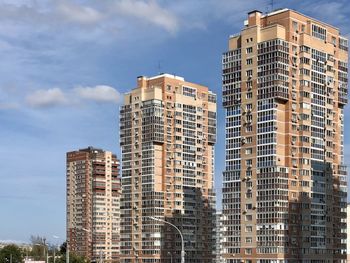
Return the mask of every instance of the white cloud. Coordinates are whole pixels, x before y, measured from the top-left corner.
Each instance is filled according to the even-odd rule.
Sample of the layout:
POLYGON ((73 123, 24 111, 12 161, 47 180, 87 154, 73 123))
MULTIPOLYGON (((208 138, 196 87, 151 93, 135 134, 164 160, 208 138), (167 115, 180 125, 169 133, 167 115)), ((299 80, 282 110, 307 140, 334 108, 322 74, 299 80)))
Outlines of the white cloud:
POLYGON ((78 23, 83 24, 95 24, 99 22, 103 19, 103 15, 98 11, 92 7, 79 5, 66 1, 62 2, 58 2, 60 3, 57 5, 57 10, 59 14, 60 14, 69 21, 78 23))
MULTIPOLYGON (((61 90, 60 88, 55 88, 44 90, 43 89, 37 90, 29 94, 25 97, 25 101, 28 106, 35 108, 46 108, 58 106, 68 106, 77 105, 81 104, 83 100, 94 101, 100 103, 110 103, 108 102, 119 103, 121 95, 116 89, 110 86, 104 85, 97 85, 93 87, 88 87, 78 86, 68 91, 61 90)), ((11 109, 18 108, 20 104, 10 103, 0 103, 0 109, 11 109)))
POLYGON ((98 85, 94 87, 78 87, 74 88, 74 91, 80 98, 94 101, 99 102, 118 102, 120 98, 120 94, 117 90, 112 87, 105 85, 98 85))
POLYGON ((178 18, 170 11, 159 6, 155 0, 144 1, 136 0, 121 0, 116 2, 115 7, 116 7, 116 11, 122 15, 127 15, 149 22, 153 24, 161 27, 174 34, 178 29, 179 25, 178 18))
POLYGON ((53 89, 43 90, 37 90, 31 94, 30 94, 26 97, 26 101, 28 105, 35 108, 50 107, 61 105, 67 103, 67 99, 65 95, 61 89, 57 88, 51 88, 53 89))

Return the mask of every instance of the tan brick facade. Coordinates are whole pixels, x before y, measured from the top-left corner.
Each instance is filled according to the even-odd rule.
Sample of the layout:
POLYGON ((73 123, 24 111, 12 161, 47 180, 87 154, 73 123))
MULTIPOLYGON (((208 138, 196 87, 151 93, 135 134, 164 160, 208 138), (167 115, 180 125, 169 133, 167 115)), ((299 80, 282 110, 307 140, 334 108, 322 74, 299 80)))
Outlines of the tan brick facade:
POLYGON ((125 95, 124 104, 121 108, 120 117, 120 133, 122 152, 122 182, 123 186, 122 201, 121 250, 123 263, 151 263, 170 262, 171 257, 176 262, 180 262, 181 240, 179 235, 172 227, 151 219, 147 216, 156 217, 174 224, 182 231, 185 240, 186 262, 210 263, 215 258, 214 252, 215 246, 213 231, 215 220, 214 210, 215 204, 215 196, 213 190, 214 158, 214 146, 216 138, 216 96, 203 86, 185 81, 182 77, 165 74, 153 77, 137 77, 137 87, 125 95))
POLYGON ((226 169, 223 175, 223 195, 224 257, 226 263, 256 262, 263 263, 286 262, 343 262, 346 258, 346 173, 343 160, 343 109, 347 101, 347 70, 348 44, 346 39, 341 36, 338 29, 292 10, 284 9, 265 15, 258 11, 250 12, 244 28, 239 35, 231 36, 229 40, 229 50, 223 56, 223 104, 226 110, 226 169))

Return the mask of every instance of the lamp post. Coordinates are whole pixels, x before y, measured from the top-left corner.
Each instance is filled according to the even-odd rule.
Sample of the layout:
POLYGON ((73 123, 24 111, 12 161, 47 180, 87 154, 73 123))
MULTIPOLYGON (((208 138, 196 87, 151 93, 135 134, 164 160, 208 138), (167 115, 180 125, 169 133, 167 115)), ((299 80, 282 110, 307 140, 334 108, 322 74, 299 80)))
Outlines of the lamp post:
POLYGON ((179 232, 181 239, 181 244, 182 242, 181 248, 182 246, 181 251, 181 263, 185 263, 185 256, 184 241, 183 236, 179 228, 173 224, 161 219, 150 216, 144 216, 146 217, 156 221, 162 222, 167 224, 173 227, 179 232))
POLYGON ((171 263, 173 263, 173 259, 172 254, 173 253, 169 252, 166 254, 170 255, 171 263))

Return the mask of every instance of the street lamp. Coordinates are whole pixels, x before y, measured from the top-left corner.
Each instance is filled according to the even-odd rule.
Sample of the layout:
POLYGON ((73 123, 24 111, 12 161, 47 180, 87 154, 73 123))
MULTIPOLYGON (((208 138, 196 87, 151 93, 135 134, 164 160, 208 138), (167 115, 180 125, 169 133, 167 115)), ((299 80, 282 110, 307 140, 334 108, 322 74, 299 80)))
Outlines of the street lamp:
POLYGON ((181 244, 182 242, 181 247, 182 247, 181 250, 181 263, 185 263, 185 256, 184 241, 183 236, 179 228, 173 224, 161 219, 155 217, 149 216, 144 216, 146 217, 156 221, 162 222, 167 224, 173 227, 179 232, 181 239, 181 244))
POLYGON ((173 263, 173 259, 172 254, 173 253, 169 252, 166 254, 170 255, 171 263, 173 263))

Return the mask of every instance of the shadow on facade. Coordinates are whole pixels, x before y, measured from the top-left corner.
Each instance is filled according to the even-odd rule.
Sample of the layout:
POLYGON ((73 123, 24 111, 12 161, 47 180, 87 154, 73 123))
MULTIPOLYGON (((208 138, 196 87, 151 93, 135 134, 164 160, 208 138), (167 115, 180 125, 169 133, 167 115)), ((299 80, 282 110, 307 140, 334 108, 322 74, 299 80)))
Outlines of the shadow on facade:
MULTIPOLYGON (((165 220, 177 226, 183 234, 185 246, 185 263, 210 263, 214 262, 215 256, 215 236, 214 232, 215 222, 215 204, 213 201, 215 197, 212 193, 208 194, 213 196, 211 202, 207 197, 203 197, 202 190, 198 188, 183 186, 183 198, 184 214, 181 209, 174 209, 171 215, 165 217, 165 220)), ((181 238, 177 230, 173 227, 166 224, 162 228, 161 234, 162 240, 162 244, 161 263, 181 263, 181 238)))
POLYGON ((289 200, 288 211, 289 216, 288 220, 289 224, 288 229, 288 251, 285 255, 289 262, 317 262, 321 263, 340 262, 346 260, 346 243, 343 242, 346 238, 346 212, 341 210, 346 207, 346 191, 342 191, 341 188, 346 188, 346 179, 342 181, 338 175, 347 175, 337 165, 335 169, 330 163, 313 162, 310 176, 311 182, 307 183, 309 178, 301 179, 297 180, 299 191, 298 196, 289 200))

